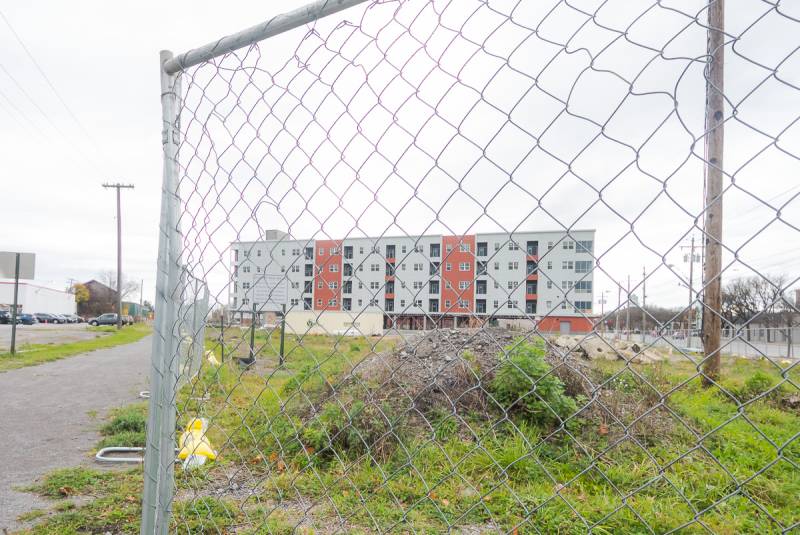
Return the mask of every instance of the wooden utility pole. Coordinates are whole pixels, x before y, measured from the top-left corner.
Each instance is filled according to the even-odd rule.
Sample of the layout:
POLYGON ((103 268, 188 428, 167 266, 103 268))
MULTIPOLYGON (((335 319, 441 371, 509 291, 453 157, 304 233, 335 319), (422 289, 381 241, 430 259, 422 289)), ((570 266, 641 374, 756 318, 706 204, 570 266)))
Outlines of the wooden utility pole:
POLYGON ((647 268, 643 267, 642 295, 642 326, 641 324, 642 344, 644 345, 646 341, 646 337, 645 333, 646 329, 646 311, 645 307, 646 303, 646 269, 647 268))
POLYGON ((121 188, 134 189, 134 185, 117 183, 113 184, 104 183, 102 186, 105 188, 116 188, 117 218, 117 329, 122 329, 122 265, 121 226, 121 188))
POLYGON ((626 319, 625 323, 626 329, 626 340, 630 342, 630 302, 631 304, 630 295, 630 275, 628 275, 627 282, 627 291, 626 314, 626 319))
POLYGON ((706 148, 705 177, 705 253, 703 288, 703 339, 705 358, 703 366, 704 384, 711 385, 719 379, 720 373, 721 299, 721 259, 723 203, 722 197, 723 173, 724 113, 724 0, 716 0, 708 5, 707 56, 706 79, 705 140, 706 148))

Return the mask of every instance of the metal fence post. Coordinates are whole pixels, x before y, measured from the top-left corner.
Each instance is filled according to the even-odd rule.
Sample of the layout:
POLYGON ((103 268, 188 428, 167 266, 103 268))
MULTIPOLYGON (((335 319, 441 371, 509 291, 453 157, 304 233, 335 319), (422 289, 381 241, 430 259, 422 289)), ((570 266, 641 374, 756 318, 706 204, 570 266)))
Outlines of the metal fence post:
POLYGON ((284 303, 282 306, 280 337, 279 361, 279 365, 283 367, 284 361, 285 335, 286 311, 286 306, 284 303))
POLYGON ((166 534, 169 527, 169 516, 173 495, 175 412, 174 408, 177 364, 174 353, 176 320, 173 294, 177 281, 177 265, 180 247, 176 229, 178 209, 176 191, 177 181, 178 109, 180 87, 178 75, 170 75, 163 71, 163 63, 172 57, 172 52, 162 51, 160 57, 162 117, 163 172, 158 268, 156 287, 156 311, 151 362, 149 410, 144 468, 144 483, 141 530, 141 535, 166 534))

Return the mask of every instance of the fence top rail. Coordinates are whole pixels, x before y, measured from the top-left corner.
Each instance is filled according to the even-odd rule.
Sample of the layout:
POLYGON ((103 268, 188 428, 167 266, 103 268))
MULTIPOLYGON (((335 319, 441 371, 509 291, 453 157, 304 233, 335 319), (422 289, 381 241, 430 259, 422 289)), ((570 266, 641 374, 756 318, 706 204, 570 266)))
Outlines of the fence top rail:
POLYGON ((367 1, 368 0, 317 0, 292 11, 275 16, 268 20, 236 33, 181 54, 165 62, 164 69, 167 74, 174 74, 232 51, 249 46, 267 38, 272 37, 367 1))

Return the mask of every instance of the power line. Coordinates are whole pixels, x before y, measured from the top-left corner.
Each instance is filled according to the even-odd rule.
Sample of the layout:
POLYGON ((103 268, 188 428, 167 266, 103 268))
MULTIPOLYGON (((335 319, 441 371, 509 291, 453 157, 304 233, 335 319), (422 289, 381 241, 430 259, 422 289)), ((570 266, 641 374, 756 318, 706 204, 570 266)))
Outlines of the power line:
POLYGON ((44 71, 38 62, 30 51, 5 15, 0 9, 0 16, 11 31, 15 38, 54 94, 64 108, 88 140, 94 145, 96 150, 99 146, 66 102, 44 71))
POLYGON ((50 117, 32 97, 12 74, 8 71, 4 65, 0 64, 0 68, 14 84, 20 92, 33 106, 44 118, 48 123, 61 137, 84 157, 90 165, 99 171, 100 169, 95 162, 56 125, 50 117))

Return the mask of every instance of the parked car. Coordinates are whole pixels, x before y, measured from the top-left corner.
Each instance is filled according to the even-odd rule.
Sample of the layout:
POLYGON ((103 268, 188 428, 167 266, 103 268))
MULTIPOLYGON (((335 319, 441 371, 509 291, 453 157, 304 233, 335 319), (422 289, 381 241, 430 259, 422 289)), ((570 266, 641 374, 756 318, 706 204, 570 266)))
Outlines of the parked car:
POLYGON ((47 313, 35 313, 34 315, 40 323, 62 323, 53 314, 47 313))
POLYGON ((18 322, 24 325, 33 325, 39 322, 38 321, 35 315, 27 313, 22 313, 17 316, 18 322))
MULTIPOLYGON (((12 315, 10 311, 3 310, 1 311, 0 312, 0 324, 10 324, 11 322, 12 315)), ((17 316, 17 323, 20 323, 19 318, 19 316, 17 316)))
POLYGON ((128 315, 124 315, 123 318, 123 323, 124 323, 128 325, 133 325, 134 321, 134 319, 132 316, 128 315))
POLYGON ((51 314, 55 319, 54 323, 64 324, 68 323, 68 320, 63 315, 55 313, 51 313, 51 314))
POLYGON ((79 323, 80 318, 77 315, 73 314, 61 314, 67 321, 69 323, 79 323))
POLYGON ((89 324, 93 326, 108 325, 117 325, 117 313, 106 313, 94 318, 90 318, 88 321, 89 324))

